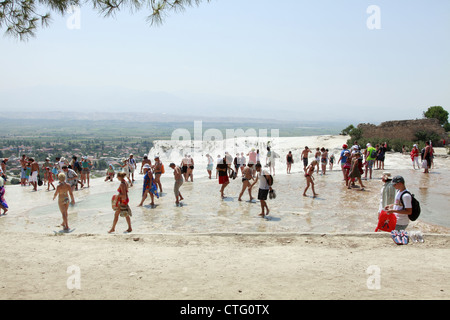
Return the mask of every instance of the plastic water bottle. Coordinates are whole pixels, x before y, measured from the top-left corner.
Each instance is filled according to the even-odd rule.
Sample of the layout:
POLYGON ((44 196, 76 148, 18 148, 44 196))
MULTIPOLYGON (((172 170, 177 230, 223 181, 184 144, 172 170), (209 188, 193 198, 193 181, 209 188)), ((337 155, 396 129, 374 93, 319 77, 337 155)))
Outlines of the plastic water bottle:
POLYGON ((421 231, 418 231, 416 234, 416 236, 419 242, 421 243, 425 242, 424 241, 423 235, 421 231))
POLYGON ((412 243, 416 243, 418 242, 417 231, 412 231, 410 235, 410 239, 414 242, 412 243))

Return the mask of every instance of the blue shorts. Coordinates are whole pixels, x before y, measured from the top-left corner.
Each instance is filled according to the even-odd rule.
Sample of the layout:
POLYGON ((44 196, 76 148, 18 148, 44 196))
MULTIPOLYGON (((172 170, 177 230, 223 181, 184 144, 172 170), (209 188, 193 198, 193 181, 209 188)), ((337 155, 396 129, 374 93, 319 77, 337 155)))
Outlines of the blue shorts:
POLYGON ((21 179, 26 179, 26 169, 22 168, 21 169, 21 179))

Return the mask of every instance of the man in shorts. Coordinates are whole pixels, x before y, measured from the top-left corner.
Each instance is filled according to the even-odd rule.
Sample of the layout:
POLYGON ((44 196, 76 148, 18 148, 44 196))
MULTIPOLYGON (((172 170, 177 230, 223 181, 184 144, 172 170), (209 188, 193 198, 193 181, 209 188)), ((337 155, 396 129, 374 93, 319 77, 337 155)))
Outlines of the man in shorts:
POLYGON ((305 167, 303 169, 305 172, 308 165, 308 159, 309 153, 313 153, 312 152, 308 147, 309 146, 305 146, 305 149, 302 151, 301 156, 303 162, 303 166, 305 167))
POLYGON ((31 173, 29 182, 31 183, 33 187, 33 191, 37 191, 38 179, 39 171, 40 171, 38 162, 37 162, 32 158, 29 159, 29 160, 31 164, 31 173))
POLYGON ((175 181, 174 186, 174 192, 176 200, 176 206, 178 206, 180 205, 180 201, 184 200, 184 199, 179 191, 181 186, 184 182, 183 176, 182 173, 181 168, 177 166, 173 163, 172 162, 169 166, 174 170, 174 177, 175 181))
POLYGON ((134 173, 137 167, 137 164, 135 159, 134 158, 133 154, 130 154, 128 160, 129 170, 131 177, 132 182, 136 181, 135 180, 134 177, 134 173))
POLYGON ((243 185, 239 196, 238 201, 242 201, 242 197, 246 189, 248 191, 251 202, 253 199, 251 192, 252 188, 251 180, 253 180, 252 170, 253 164, 250 163, 249 165, 244 168, 242 180, 243 185))
POLYGON ((262 166, 259 162, 255 167, 257 172, 257 176, 255 181, 252 186, 256 184, 259 180, 259 185, 258 200, 260 200, 261 208, 261 213, 258 215, 264 218, 265 216, 269 215, 270 210, 269 209, 266 201, 269 193, 272 189, 268 182, 269 173, 265 170, 262 170, 262 166))
POLYGON ((376 155, 376 150, 374 147, 373 148, 369 142, 366 146, 365 157, 367 163, 366 165, 365 176, 365 180, 367 180, 367 174, 369 170, 370 174, 369 176, 371 180, 372 179, 372 175, 373 165, 376 159, 377 153, 376 155))
POLYGON ((26 186, 27 178, 26 178, 27 160, 28 162, 26 155, 22 155, 21 160, 20 158, 21 174, 21 186, 26 186))

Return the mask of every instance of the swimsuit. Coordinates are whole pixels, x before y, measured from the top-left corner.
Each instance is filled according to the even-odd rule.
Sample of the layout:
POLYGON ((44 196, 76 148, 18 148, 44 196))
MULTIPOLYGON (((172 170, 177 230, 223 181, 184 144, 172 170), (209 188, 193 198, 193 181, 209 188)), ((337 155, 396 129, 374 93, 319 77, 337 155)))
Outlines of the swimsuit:
POLYGON ((8 207, 8 206, 5 199, 4 198, 5 192, 6 192, 4 187, 2 187, 4 186, 0 187, 0 205, 4 207, 6 210, 8 207))
MULTIPOLYGON (((120 201, 119 196, 117 201, 118 203, 118 207, 120 212, 120 216, 123 217, 131 217, 132 215, 131 209, 130 208, 128 204, 129 203, 129 199, 127 194, 126 193, 126 198, 125 200, 121 200, 120 201)), ((121 191, 120 186, 119 189, 117 190, 121 195, 121 191)), ((124 183, 126 182, 121 182, 124 183)))

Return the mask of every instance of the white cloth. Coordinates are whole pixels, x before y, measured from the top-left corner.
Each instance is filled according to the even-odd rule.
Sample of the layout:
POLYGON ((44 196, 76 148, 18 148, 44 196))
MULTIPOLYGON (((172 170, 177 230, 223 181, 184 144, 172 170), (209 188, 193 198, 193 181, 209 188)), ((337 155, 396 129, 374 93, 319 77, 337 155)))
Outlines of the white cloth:
POLYGON ((29 182, 38 182, 38 173, 39 172, 36 171, 32 172, 32 173, 30 177, 29 182))
POLYGON ((270 174, 265 170, 260 170, 262 171, 258 174, 259 184, 259 189, 265 190, 269 190, 270 188, 270 187, 265 176, 270 174))

